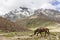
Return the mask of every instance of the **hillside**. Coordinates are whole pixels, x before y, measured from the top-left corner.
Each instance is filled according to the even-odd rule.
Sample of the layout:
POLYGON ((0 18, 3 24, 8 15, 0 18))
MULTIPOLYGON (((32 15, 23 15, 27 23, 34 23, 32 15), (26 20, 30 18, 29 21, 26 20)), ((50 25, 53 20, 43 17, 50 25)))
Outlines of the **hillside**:
POLYGON ((21 26, 23 25, 19 25, 13 22, 10 22, 12 21, 5 19, 7 18, 0 17, 0 30, 5 31, 12 31, 10 32, 14 31, 12 32, 17 31, 26 31, 28 29, 24 27, 21 26))
POLYGON ((31 18, 30 16, 30 18, 19 20, 18 19, 16 23, 19 24, 24 25, 29 28, 32 28, 45 26, 45 27, 49 26, 53 26, 57 24, 57 22, 49 20, 37 18, 31 18))
POLYGON ((49 9, 39 9, 34 11, 34 15, 33 15, 29 17, 24 19, 20 19, 19 21, 19 19, 15 22, 18 24, 25 25, 27 27, 35 27, 48 26, 53 26, 57 24, 60 24, 60 19, 59 21, 60 17, 60 12, 55 10, 49 9))
MULTIPOLYGON (((24 18, 18 18, 18 19, 16 19, 16 21, 14 22, 14 24, 18 25, 23 27, 41 27, 41 26, 50 26, 51 25, 52 26, 56 25, 58 21, 58 24, 60 24, 59 22, 60 22, 60 12, 52 9, 38 9, 34 11, 34 14, 29 16, 25 17, 26 15, 24 16, 24 18)), ((19 17, 18 15, 20 14, 18 13, 18 15, 17 15, 17 13, 13 13, 11 12, 9 14, 13 14, 13 15, 16 14, 15 16, 17 15, 19 17)), ((20 27, 17 27, 17 29, 20 27)), ((9 16, 12 17, 12 16, 9 16)), ((26 11, 24 10, 24 11, 26 11)), ((14 18, 16 18, 14 17, 14 18)), ((25 13, 24 13, 25 14, 25 13)), ((21 16, 21 15, 20 15, 21 16)), ((8 18, 7 18, 8 19, 8 18)), ((13 18, 12 18, 13 19, 13 18)))

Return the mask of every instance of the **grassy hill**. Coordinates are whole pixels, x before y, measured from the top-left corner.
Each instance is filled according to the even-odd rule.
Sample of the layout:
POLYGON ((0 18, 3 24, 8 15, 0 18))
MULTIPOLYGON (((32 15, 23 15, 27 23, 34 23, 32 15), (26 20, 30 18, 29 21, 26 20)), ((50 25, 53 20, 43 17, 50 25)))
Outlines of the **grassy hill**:
POLYGON ((33 19, 28 18, 26 19, 19 20, 15 23, 20 24, 24 26, 29 28, 40 27, 45 26, 45 27, 49 26, 53 26, 57 24, 57 22, 49 20, 37 18, 31 18, 33 19))
POLYGON ((60 20, 59 22, 56 18, 56 20, 52 20, 55 18, 51 18, 47 16, 42 14, 43 15, 39 14, 34 14, 36 15, 33 15, 27 18, 19 20, 16 21, 17 24, 20 24, 24 26, 30 28, 39 27, 46 26, 44 27, 50 26, 54 27, 55 25, 60 24, 60 20))

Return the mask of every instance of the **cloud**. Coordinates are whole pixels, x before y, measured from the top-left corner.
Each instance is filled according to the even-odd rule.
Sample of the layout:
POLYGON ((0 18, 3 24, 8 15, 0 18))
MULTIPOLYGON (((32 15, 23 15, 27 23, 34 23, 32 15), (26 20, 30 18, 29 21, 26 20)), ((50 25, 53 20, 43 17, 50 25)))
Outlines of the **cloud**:
POLYGON ((51 0, 0 0, 0 13, 2 13, 5 14, 6 12, 10 11, 10 10, 17 9, 19 6, 25 6, 32 9, 37 9, 41 7, 47 7, 47 8, 51 8, 52 7, 52 8, 55 8, 53 6, 49 4, 46 4, 46 3, 49 3, 51 0), (47 6, 47 5, 49 5, 47 6), (49 7, 50 6, 50 7, 49 7))
POLYGON ((3 7, 0 7, 0 15, 4 15, 9 11, 3 7))
POLYGON ((56 10, 60 11, 60 0, 53 0, 50 2, 54 7, 55 5, 56 10))
POLYGON ((59 1, 60 3, 60 0, 56 0, 59 1))
POLYGON ((60 4, 59 4, 55 6, 56 8, 56 10, 60 11, 60 4))
POLYGON ((54 6, 49 3, 47 3, 43 4, 40 8, 47 9, 55 9, 55 6, 54 6))
POLYGON ((60 4, 60 2, 56 0, 52 0, 51 3, 51 4, 56 6, 56 5, 60 4))

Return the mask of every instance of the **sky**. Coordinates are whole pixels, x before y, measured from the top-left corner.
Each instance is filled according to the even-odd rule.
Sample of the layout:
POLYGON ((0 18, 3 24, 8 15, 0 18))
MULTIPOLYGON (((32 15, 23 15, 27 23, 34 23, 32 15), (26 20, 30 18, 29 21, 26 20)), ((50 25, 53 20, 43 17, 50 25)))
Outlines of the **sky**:
POLYGON ((4 15, 10 11, 11 10, 13 10, 19 8, 20 6, 24 6, 32 9, 33 10, 41 8, 46 9, 55 9, 59 11, 60 11, 60 0, 0 0, 0 15, 4 15))

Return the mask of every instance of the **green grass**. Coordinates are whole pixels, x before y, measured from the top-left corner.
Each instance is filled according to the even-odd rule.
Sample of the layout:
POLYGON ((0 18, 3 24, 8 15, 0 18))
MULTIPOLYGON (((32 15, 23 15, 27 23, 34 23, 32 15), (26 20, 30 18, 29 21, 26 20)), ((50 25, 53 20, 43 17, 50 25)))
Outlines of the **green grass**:
POLYGON ((38 18, 36 19, 30 19, 26 26, 30 28, 32 28, 44 26, 51 26, 55 25, 56 22, 52 21, 44 20, 38 18))
POLYGON ((16 35, 12 34, 9 34, 5 35, 2 36, 6 37, 14 37, 16 35))
MULTIPOLYGON (((13 38, 14 36, 30 36, 30 34, 33 34, 33 31, 29 31, 29 32, 9 32, 9 33, 3 33, 4 35, 1 35, 5 37, 9 38, 9 37, 12 37, 13 38)), ((42 40, 48 39, 48 40, 53 40, 51 39, 53 37, 49 38, 49 37, 44 37, 44 33, 42 33, 43 37, 41 37, 40 35, 39 36, 33 36, 32 38, 17 38, 17 40, 40 40, 41 38, 42 40), (48 38, 49 38, 49 39, 48 38)), ((58 33, 59 34, 58 36, 59 36, 59 39, 60 39, 60 33, 59 32, 50 32, 50 35, 53 35, 54 36, 56 35, 56 33, 58 33)))
POLYGON ((29 32, 9 32, 7 33, 3 32, 5 33, 0 33, 0 34, 4 34, 2 36, 6 37, 10 37, 19 36, 27 36, 28 34, 28 36, 34 32, 31 31, 29 32))

